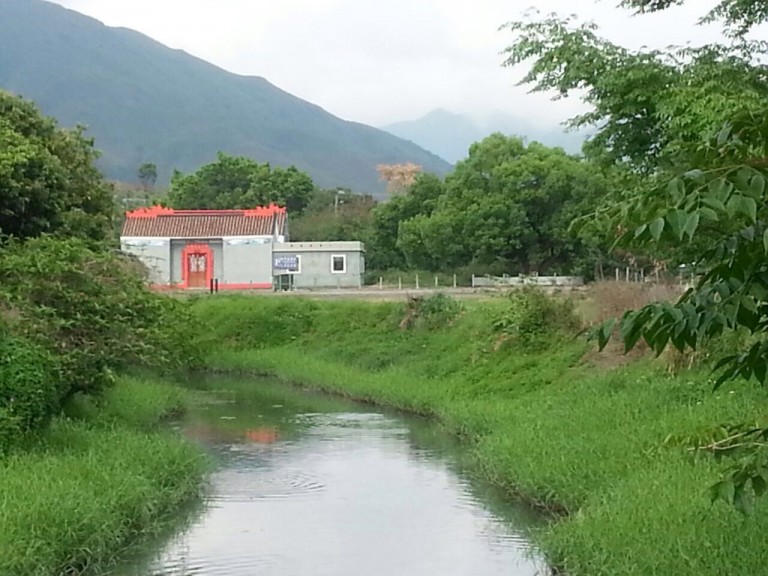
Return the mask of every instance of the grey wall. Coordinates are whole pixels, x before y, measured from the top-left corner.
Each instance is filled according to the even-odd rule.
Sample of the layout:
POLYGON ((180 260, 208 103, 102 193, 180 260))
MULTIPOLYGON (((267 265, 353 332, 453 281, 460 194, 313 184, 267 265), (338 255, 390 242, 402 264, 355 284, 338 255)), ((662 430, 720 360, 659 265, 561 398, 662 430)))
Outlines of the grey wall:
MULTIPOLYGON (((279 254, 288 255, 298 255, 301 259, 300 272, 292 274, 294 288, 306 289, 319 288, 346 288, 362 286, 364 269, 364 255, 361 251, 327 250, 315 250, 307 251, 299 249, 289 250, 280 249, 279 254), (332 259, 333 255, 346 255, 346 273, 332 273, 332 259)), ((275 271, 276 276, 282 272, 275 271)))
POLYGON ((166 239, 121 239, 121 251, 134 255, 147 267, 149 274, 149 279, 152 284, 163 285, 168 285, 171 277, 170 240, 166 239))
POLYGON ((239 284, 243 285, 253 283, 272 283, 272 247, 270 243, 241 243, 225 240, 223 245, 224 267, 221 276, 217 276, 222 284, 239 284))

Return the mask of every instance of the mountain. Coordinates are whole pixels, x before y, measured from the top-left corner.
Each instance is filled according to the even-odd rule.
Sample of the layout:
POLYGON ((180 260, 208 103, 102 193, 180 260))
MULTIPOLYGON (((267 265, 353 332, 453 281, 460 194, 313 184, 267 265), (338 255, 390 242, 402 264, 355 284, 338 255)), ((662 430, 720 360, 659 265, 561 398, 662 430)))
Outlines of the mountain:
POLYGON ((381 192, 385 188, 376 171, 376 164, 410 162, 422 165, 426 171, 445 175, 451 165, 416 145, 369 126, 343 120, 270 84, 265 78, 235 75, 179 50, 174 50, 130 29, 108 27, 94 19, 43 0, 0 0, 0 87, 35 101, 44 113, 55 117, 65 126, 85 125, 103 154, 98 163, 108 178, 130 182, 137 180, 137 168, 146 161, 157 164, 160 182, 167 181, 174 168, 188 173, 215 159, 218 151, 250 157, 258 161, 306 170, 321 187, 343 186, 359 192, 381 192))
POLYGON ((417 119, 393 123, 381 128, 387 132, 410 141, 430 151, 449 162, 454 163, 466 158, 471 144, 480 140, 495 132, 524 137, 528 141, 537 141, 549 146, 559 146, 571 153, 578 153, 585 138, 583 133, 566 132, 560 127, 543 128, 518 117, 498 112, 483 116, 474 116, 462 115, 442 109, 436 109, 417 119))

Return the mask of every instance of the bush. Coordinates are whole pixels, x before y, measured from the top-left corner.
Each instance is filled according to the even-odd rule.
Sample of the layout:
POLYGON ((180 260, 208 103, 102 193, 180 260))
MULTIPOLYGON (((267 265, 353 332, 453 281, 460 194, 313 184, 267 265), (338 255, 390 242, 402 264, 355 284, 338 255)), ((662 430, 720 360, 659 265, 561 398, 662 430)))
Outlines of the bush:
POLYGON ((134 262, 114 250, 90 248, 84 241, 75 239, 61 240, 48 237, 41 237, 21 243, 12 243, 0 253, 0 303, 9 313, 11 330, 43 347, 54 356, 61 375, 62 399, 66 399, 79 392, 90 394, 99 392, 112 383, 114 371, 133 365, 163 366, 188 364, 194 361, 195 351, 189 343, 186 304, 152 293, 134 262))
POLYGON ((522 344, 532 346, 546 343, 545 340, 554 336, 573 335, 580 329, 580 322, 576 314, 571 300, 549 296, 540 290, 532 287, 510 293, 510 305, 495 319, 493 326, 496 331, 513 337, 522 344))
POLYGON ((428 329, 433 329, 445 327, 458 317, 461 312, 462 308, 459 302, 449 296, 442 293, 438 293, 427 297, 410 297, 405 304, 403 312, 403 319, 400 324, 401 328, 424 327, 428 329))
POLYGON ((0 454, 6 451, 15 440, 24 433, 44 425, 58 411, 61 392, 52 357, 40 348, 3 330, 0 334, 0 454))

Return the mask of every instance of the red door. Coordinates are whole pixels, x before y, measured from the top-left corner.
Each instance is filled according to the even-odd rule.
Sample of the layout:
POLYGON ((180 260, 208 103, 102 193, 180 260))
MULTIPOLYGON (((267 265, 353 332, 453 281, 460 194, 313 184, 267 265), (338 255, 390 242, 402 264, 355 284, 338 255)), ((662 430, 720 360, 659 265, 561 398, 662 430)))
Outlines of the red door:
POLYGON ((187 284, 189 288, 206 288, 206 271, 209 264, 207 260, 207 255, 203 253, 191 253, 187 255, 187 284))

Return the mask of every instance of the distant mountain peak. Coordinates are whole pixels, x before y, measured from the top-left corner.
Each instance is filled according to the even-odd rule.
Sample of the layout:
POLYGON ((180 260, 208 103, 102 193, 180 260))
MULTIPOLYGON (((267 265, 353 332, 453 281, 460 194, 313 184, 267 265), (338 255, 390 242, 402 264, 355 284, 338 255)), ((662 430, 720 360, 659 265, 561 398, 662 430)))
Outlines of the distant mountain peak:
POLYGON ((382 127, 386 131, 412 142, 434 153, 449 162, 454 163, 466 158, 470 145, 496 132, 523 137, 528 141, 538 141, 549 146, 560 146, 572 153, 579 152, 585 136, 581 133, 566 133, 563 128, 558 126, 548 127, 537 126, 524 119, 499 111, 490 111, 474 115, 461 114, 441 108, 436 108, 416 119, 393 123, 382 127))
POLYGON ((0 87, 36 101, 44 113, 56 117, 64 126, 85 125, 103 154, 99 165, 109 178, 130 182, 136 181, 138 167, 146 161, 158 165, 159 181, 167 180, 174 168, 188 173, 215 159, 219 151, 281 166, 293 165, 308 172, 320 187, 344 186, 359 192, 382 193, 386 185, 379 180, 376 165, 410 162, 422 165, 426 171, 444 174, 450 169, 450 164, 412 143, 375 128, 343 120, 312 104, 281 90, 262 77, 233 74, 180 50, 171 49, 131 29, 109 27, 94 19, 44 0, 0 0, 3 16, 0 20, 0 87))

